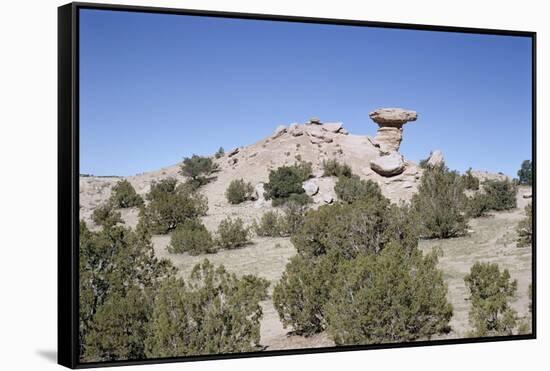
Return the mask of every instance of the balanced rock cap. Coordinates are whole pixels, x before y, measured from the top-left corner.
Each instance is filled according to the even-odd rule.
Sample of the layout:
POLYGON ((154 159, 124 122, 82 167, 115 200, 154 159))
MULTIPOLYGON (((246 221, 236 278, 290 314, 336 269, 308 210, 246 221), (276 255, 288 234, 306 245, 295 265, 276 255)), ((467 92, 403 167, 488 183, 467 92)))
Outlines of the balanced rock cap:
POLYGON ((398 108, 380 108, 370 113, 369 116, 374 122, 382 126, 397 126, 399 127, 408 122, 417 120, 417 112, 415 111, 398 108))

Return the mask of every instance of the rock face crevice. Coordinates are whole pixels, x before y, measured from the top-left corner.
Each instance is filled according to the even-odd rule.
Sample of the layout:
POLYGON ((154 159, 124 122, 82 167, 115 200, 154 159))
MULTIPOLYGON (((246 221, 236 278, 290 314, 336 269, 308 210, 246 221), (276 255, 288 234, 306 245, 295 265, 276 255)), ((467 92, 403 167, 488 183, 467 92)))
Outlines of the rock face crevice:
POLYGON ((406 110, 399 108, 380 108, 370 113, 369 117, 379 126, 376 137, 371 141, 379 149, 381 156, 371 161, 370 164, 371 169, 382 176, 389 177, 401 174, 405 169, 406 165, 402 155, 398 154, 403 135, 403 125, 409 122, 417 120, 417 111, 406 110))

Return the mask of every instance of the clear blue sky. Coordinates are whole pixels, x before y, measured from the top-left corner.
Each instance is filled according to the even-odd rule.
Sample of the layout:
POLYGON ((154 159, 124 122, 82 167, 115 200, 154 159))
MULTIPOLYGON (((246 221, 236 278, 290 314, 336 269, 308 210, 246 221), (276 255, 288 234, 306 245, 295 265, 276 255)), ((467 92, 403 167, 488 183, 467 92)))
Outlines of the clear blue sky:
POLYGON ((449 168, 463 171, 469 167, 503 172, 514 177, 522 161, 531 157, 531 42, 529 38, 328 25, 323 25, 94 10, 80 10, 80 172, 101 175, 130 175, 171 165, 192 154, 212 154, 220 145, 227 149, 252 143, 272 133, 277 125, 305 121, 313 115, 327 121, 341 121, 352 134, 374 135, 377 127, 368 117, 369 112, 380 107, 400 107, 417 110, 420 118, 406 126, 401 151, 407 158, 418 161, 434 149, 443 150, 449 168))

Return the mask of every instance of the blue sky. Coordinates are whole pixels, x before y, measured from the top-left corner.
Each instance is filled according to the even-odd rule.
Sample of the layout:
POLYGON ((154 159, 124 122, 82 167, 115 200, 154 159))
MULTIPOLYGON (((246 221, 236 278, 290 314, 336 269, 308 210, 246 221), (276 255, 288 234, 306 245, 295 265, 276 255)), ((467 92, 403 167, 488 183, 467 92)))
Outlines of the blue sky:
POLYGON ((405 126, 401 151, 407 158, 417 161, 434 149, 443 150, 449 168, 465 171, 468 167, 503 172, 514 177, 522 161, 531 157, 531 39, 522 37, 463 34, 456 33, 229 19, 97 10, 80 10, 80 172, 101 175, 130 175, 171 165, 192 154, 212 154, 220 145, 227 149, 252 143, 272 133, 277 125, 305 121, 314 115, 325 121, 341 121, 352 134, 374 135, 377 127, 367 115, 378 107, 402 107, 419 111, 418 120, 405 126))

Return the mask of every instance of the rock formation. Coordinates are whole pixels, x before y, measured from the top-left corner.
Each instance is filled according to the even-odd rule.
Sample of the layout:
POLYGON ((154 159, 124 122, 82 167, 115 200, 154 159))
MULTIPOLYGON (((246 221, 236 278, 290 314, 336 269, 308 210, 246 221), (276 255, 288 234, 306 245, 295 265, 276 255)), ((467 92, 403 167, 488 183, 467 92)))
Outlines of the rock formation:
POLYGON ((402 173, 405 169, 405 163, 402 155, 396 152, 391 153, 377 158, 371 161, 370 165, 373 170, 380 175, 387 177, 398 175, 402 173))
POLYGON ((436 150, 431 152, 429 157, 427 160, 427 166, 434 167, 444 164, 444 157, 442 152, 438 150, 436 150))
POLYGON ((374 111, 369 114, 370 118, 379 126, 374 142, 379 146, 380 150, 383 154, 387 154, 398 151, 402 140, 403 126, 405 123, 417 120, 417 114, 415 111, 411 111, 398 108, 382 108, 374 111))
POLYGON ((403 125, 408 122, 417 120, 417 112, 397 108, 382 108, 374 111, 369 114, 370 118, 379 126, 376 137, 369 141, 379 149, 382 156, 370 162, 371 169, 383 176, 388 177, 401 174, 405 169, 405 163, 402 157, 398 152, 402 140, 403 130, 403 125))

